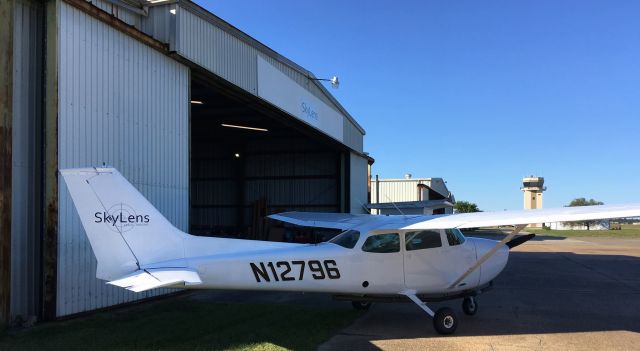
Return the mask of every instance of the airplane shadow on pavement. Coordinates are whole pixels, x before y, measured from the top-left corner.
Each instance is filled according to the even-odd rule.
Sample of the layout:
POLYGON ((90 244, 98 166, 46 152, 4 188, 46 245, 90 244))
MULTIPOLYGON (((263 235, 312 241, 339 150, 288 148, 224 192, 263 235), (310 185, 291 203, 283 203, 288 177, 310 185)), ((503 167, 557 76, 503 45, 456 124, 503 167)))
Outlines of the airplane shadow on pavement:
POLYGON ((321 349, 378 349, 370 342, 376 340, 413 339, 420 338, 452 338, 468 336, 487 336, 614 331, 625 331, 640 333, 640 258, 634 256, 581 254, 570 252, 513 252, 505 270, 495 281, 494 289, 478 297, 479 309, 475 316, 464 316, 461 307, 461 299, 429 304, 434 310, 443 306, 453 307, 459 318, 459 324, 455 335, 443 337, 437 334, 433 328, 431 319, 415 305, 409 303, 393 304, 377 304, 350 326, 344 329, 321 347, 321 349))

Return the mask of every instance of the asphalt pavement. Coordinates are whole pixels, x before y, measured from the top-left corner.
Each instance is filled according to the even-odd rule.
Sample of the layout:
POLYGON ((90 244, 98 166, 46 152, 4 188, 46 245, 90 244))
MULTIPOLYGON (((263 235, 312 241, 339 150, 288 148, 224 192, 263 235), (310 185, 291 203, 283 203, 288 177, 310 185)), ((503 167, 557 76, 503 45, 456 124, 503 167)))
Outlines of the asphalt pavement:
POLYGON ((564 239, 552 237, 543 237, 520 246, 512 251, 507 269, 496 279, 494 289, 478 297, 479 308, 476 316, 467 316, 462 313, 460 300, 430 304, 435 309, 444 305, 454 308, 459 317, 459 326, 454 336, 441 336, 434 331, 431 319, 415 305, 408 303, 374 304, 367 313, 318 348, 322 350, 558 350, 640 350, 640 239, 593 238, 587 239, 564 239))

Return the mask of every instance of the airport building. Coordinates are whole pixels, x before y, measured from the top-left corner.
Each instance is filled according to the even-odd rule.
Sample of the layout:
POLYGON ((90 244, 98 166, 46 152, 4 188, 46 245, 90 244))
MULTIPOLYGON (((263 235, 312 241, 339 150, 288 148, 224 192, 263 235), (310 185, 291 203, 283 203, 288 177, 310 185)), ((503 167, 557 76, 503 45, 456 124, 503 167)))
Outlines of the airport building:
POLYGON ((285 210, 336 212, 361 212, 369 197, 367 184, 372 159, 363 152, 364 130, 312 73, 189 0, 7 0, 0 2, 0 226, 0 316, 3 323, 32 319, 52 319, 167 293, 167 288, 136 294, 95 279, 96 261, 58 169, 106 165, 115 167, 141 191, 177 228, 197 234, 264 239, 267 231, 264 215, 285 210))
POLYGON ((411 174, 406 174, 404 179, 379 179, 377 175, 376 178, 371 180, 371 201, 366 207, 374 214, 387 215, 412 214, 422 214, 426 215, 437 214, 452 214, 455 201, 454 197, 447 187, 445 181, 441 178, 413 178, 411 174))

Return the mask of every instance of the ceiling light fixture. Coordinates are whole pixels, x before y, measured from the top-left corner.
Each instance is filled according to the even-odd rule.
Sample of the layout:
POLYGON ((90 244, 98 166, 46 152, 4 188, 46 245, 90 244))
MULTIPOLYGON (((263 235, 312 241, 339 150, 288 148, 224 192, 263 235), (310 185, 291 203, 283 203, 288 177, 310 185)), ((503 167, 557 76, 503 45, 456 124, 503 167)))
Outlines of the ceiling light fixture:
POLYGON ((191 102, 190 100, 191 104, 195 104, 202 105, 203 103, 202 101, 196 100, 191 100, 191 102))
POLYGON ((221 126, 229 128, 232 128, 245 129, 249 130, 266 132, 268 131, 268 129, 262 128, 252 127, 236 125, 226 124, 222 123, 221 126))

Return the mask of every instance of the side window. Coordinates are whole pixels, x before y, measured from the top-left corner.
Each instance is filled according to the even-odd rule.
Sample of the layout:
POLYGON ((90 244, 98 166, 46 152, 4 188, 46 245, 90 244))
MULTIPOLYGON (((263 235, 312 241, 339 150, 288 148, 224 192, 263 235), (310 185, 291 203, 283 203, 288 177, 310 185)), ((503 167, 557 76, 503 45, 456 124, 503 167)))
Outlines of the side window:
POLYGON ((346 248, 351 249, 355 246, 360 236, 360 232, 355 230, 348 230, 338 235, 329 241, 330 242, 346 248))
POLYGON ((441 247, 442 243, 440 231, 436 230, 423 230, 425 231, 409 232, 405 233, 406 250, 408 251, 425 249, 441 247))
POLYGON ((465 240, 464 236, 459 229, 447 229, 445 230, 448 242, 450 246, 452 246, 459 245, 465 242, 465 240))
POLYGON ((400 246, 399 235, 395 233, 391 234, 381 234, 368 237, 361 249, 366 252, 379 253, 385 253, 400 252, 400 246))

